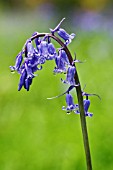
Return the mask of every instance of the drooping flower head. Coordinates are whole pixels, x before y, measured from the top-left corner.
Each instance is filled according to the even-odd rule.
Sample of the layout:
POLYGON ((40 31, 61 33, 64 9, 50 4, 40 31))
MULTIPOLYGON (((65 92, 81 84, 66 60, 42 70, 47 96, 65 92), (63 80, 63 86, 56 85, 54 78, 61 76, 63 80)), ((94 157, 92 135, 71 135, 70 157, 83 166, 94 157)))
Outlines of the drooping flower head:
MULTIPOLYGON (((73 33, 69 34, 65 29, 61 28, 61 25, 65 18, 63 18, 60 22, 54 29, 50 29, 51 33, 42 33, 34 32, 30 38, 26 41, 24 46, 21 52, 17 55, 16 60, 14 66, 10 66, 11 71, 16 71, 20 74, 20 78, 18 86, 18 91, 19 91, 24 87, 28 92, 29 90, 31 85, 33 81, 33 80, 36 76, 35 72, 42 70, 44 64, 49 61, 54 60, 55 62, 55 67, 53 71, 55 74, 58 73, 65 73, 66 77, 66 79, 65 80, 61 79, 61 80, 64 84, 68 84, 70 85, 67 91, 66 91, 62 94, 52 98, 48 98, 51 99, 56 98, 61 96, 66 95, 66 101, 67 107, 63 106, 62 109, 69 113, 73 112, 78 114, 80 113, 78 104, 74 104, 74 100, 72 95, 70 93, 71 90, 76 87, 80 85, 76 83, 75 78, 77 73, 76 70, 75 63, 77 62, 81 62, 75 58, 73 61, 71 54, 68 49, 67 47, 69 43, 71 43, 76 34, 73 33), (56 48, 53 43, 52 39, 56 40, 60 46, 60 48, 56 48)), ((86 93, 81 91, 81 94, 86 97, 83 102, 84 106, 85 116, 92 116, 92 113, 89 113, 88 110, 90 105, 90 101, 88 98, 89 94, 86 93)))
MULTIPOLYGON (((64 83, 67 82, 71 84, 74 84, 74 79, 75 67, 71 68, 69 60, 67 55, 64 49, 61 46, 57 53, 57 50, 51 40, 51 38, 50 33, 44 34, 40 36, 39 37, 40 33, 36 32, 34 32, 31 37, 27 40, 21 52, 17 55, 15 64, 14 66, 10 66, 11 71, 17 71, 20 75, 20 79, 18 91, 19 89, 20 91, 23 86, 26 90, 29 90, 29 88, 32 83, 32 81, 35 76, 35 72, 42 69, 42 65, 48 60, 55 60, 55 63, 56 65, 54 69, 54 73, 67 73, 67 77, 65 82, 64 80, 64 83), (34 43, 32 43, 33 41, 34 39, 34 43)), ((56 29, 50 29, 52 35, 54 35, 56 32, 58 36, 66 42, 63 43, 67 46, 71 41, 74 38, 75 34, 68 34, 64 29, 60 27, 65 18, 63 18, 60 22, 55 28, 56 29)))

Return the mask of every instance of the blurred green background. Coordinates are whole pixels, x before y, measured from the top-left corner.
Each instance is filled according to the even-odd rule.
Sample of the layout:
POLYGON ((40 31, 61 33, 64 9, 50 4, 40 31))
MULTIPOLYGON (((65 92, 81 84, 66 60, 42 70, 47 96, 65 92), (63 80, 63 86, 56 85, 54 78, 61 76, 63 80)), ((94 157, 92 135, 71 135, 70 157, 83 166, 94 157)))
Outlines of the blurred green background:
MULTIPOLYGON (((86 83, 86 92, 99 94, 102 100, 101 101, 96 97, 91 97, 91 106, 89 111, 95 115, 91 118, 87 118, 87 122, 93 166, 94 170, 113 170, 113 122, 113 83, 112 79, 113 71, 113 48, 112 46, 113 38, 112 1, 104 0, 93 1, 87 0, 72 0, 68 1, 56 0, 52 1, 42 0, 16 0, 18 1, 10 0, 5 1, 1 0, 0 3, 0 170, 86 170, 85 156, 81 131, 80 120, 79 115, 72 114, 68 115, 61 109, 65 104, 65 96, 52 100, 47 100, 46 98, 60 94, 65 91, 66 86, 61 83, 60 79, 63 75, 54 76, 53 74, 54 62, 47 62, 34 80, 31 88, 29 92, 27 92, 23 89, 19 92, 17 91, 19 79, 19 74, 11 74, 9 66, 14 64, 15 58, 16 56, 22 48, 27 38, 29 38, 34 31, 43 32, 48 32, 50 28, 54 28, 63 17, 67 17, 66 18, 62 25, 69 33, 76 32, 76 37, 69 46, 69 48, 73 55, 75 51, 77 55, 77 58, 83 61, 87 61, 83 64, 77 64, 77 67, 81 82, 83 88, 86 83)), ((75 104, 77 101, 76 96, 75 98, 75 104)))

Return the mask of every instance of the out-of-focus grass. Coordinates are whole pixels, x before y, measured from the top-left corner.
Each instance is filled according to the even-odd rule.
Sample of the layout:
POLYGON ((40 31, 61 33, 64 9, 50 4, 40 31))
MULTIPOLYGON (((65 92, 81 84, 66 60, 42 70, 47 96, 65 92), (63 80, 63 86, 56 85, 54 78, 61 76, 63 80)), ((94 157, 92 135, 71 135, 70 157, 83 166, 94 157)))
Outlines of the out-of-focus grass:
MULTIPOLYGON (((0 33, 0 170, 37 170, 35 169, 44 170, 70 170, 78 169, 81 170, 85 169, 85 159, 82 138, 79 116, 74 114, 68 115, 60 109, 65 105, 65 96, 52 100, 48 100, 45 98, 57 95, 65 91, 66 86, 60 83, 60 78, 63 75, 53 76, 52 71, 54 67, 54 61, 45 63, 43 70, 39 71, 39 75, 34 80, 32 86, 29 92, 26 92, 23 88, 19 93, 17 90, 17 86, 19 79, 19 75, 10 73, 9 66, 13 64, 15 57, 22 47, 26 39, 35 31, 41 31, 41 29, 46 32, 49 27, 45 26, 42 21, 43 27, 42 29, 40 21, 30 23, 28 22, 24 24, 20 21, 11 19, 8 19, 9 23, 5 22, 6 17, 2 22, 0 33)), ((77 52, 77 58, 83 61, 86 60, 85 64, 76 64, 82 85, 82 88, 86 83, 86 91, 90 93, 96 93, 100 95, 102 99, 101 101, 96 97, 91 97, 91 103, 90 112, 94 113, 93 118, 87 118, 87 122, 90 142, 93 166, 95 170, 101 169, 104 170, 108 169, 112 170, 113 164, 112 160, 113 156, 112 142, 113 140, 112 124, 113 116, 112 112, 113 108, 113 103, 112 105, 113 97, 112 92, 113 88, 112 75, 112 70, 113 56, 111 40, 105 33, 86 33, 78 31, 76 38, 69 47, 72 53, 77 52)))

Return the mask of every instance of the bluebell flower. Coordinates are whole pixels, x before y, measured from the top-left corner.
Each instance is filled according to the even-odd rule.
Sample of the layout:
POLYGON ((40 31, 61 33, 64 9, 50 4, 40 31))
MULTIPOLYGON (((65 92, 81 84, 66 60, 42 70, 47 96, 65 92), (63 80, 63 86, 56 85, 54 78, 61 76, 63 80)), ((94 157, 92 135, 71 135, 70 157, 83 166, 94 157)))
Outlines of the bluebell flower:
POLYGON ((73 66, 69 65, 68 67, 66 80, 63 80, 61 79, 62 82, 67 84, 74 85, 75 85, 75 79, 74 78, 76 70, 75 66, 73 66))
POLYGON ((56 50, 53 44, 52 43, 48 43, 48 53, 47 60, 51 60, 55 59, 56 55, 56 50))
POLYGON ((43 62, 40 64, 44 64, 46 60, 51 60, 55 59, 56 55, 56 50, 53 44, 51 43, 47 43, 47 42, 43 40, 43 42, 42 40, 39 46, 38 47, 40 56, 39 59, 43 62))
POLYGON ((28 91, 30 86, 32 83, 32 79, 35 77, 33 68, 35 68, 30 66, 32 65, 29 65, 29 61, 27 58, 26 60, 23 64, 20 71, 21 76, 20 77, 20 81, 18 86, 18 90, 19 92, 24 85, 24 88, 28 91))
POLYGON ((91 117, 93 116, 93 114, 88 112, 88 111, 90 104, 90 100, 86 99, 84 99, 83 103, 84 101, 84 105, 85 115, 91 117))
POLYGON ((65 44, 68 45, 70 43, 71 43, 72 40, 75 36, 75 34, 73 33, 69 35, 64 29, 60 28, 58 31, 58 35, 63 39, 65 40, 65 44))
POLYGON ((35 52, 34 48, 32 44, 31 40, 28 40, 26 44, 26 52, 25 50, 26 56, 24 57, 32 58, 34 56, 35 52))
POLYGON ((10 66, 11 71, 15 71, 16 69, 18 72, 22 63, 23 57, 22 56, 22 52, 21 52, 17 55, 15 65, 14 66, 10 66))
POLYGON ((48 54, 48 43, 45 41, 41 41, 40 45, 39 46, 39 54, 44 57, 45 57, 45 60, 47 58, 48 54))
POLYGON ((55 28, 56 29, 50 29, 50 30, 53 35, 56 31, 60 37, 64 40, 65 40, 65 45, 69 45, 67 44, 71 43, 72 40, 75 36, 75 34, 73 33, 69 35, 64 29, 60 28, 61 23, 63 22, 65 18, 63 18, 60 22, 55 28))
POLYGON ((67 60, 67 56, 64 50, 59 50, 59 54, 56 56, 55 60, 56 66, 54 70, 55 73, 66 73, 67 68, 66 67, 69 63, 68 58, 67 60))
POLYGON ((76 109, 78 109, 78 106, 75 104, 74 104, 72 95, 68 93, 66 95, 66 99, 67 107, 63 106, 62 109, 63 110, 65 110, 68 114, 73 111, 76 112, 76 109))
POLYGON ((48 53, 52 55, 56 53, 56 50, 53 44, 51 43, 49 43, 48 46, 48 53))
MULTIPOLYGON (((90 100, 88 99, 84 99, 83 102, 84 106, 85 116, 93 117, 92 116, 94 115, 92 113, 88 112, 88 111, 90 104, 90 100)), ((76 112, 76 113, 80 113, 79 108, 76 112)))
POLYGON ((61 49, 60 51, 61 53, 61 57, 65 64, 67 65, 71 64, 69 62, 69 60, 65 51, 61 49))

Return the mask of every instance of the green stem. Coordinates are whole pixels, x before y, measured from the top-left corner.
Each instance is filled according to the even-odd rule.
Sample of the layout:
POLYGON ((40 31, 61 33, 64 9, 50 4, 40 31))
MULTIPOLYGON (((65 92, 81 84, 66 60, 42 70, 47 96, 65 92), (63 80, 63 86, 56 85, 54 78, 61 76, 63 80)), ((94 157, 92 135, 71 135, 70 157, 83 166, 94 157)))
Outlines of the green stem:
MULTIPOLYGON (((78 101, 80 113, 81 126, 82 130, 83 138, 85 153, 86 156, 87 170, 92 170, 91 156, 90 151, 88 136, 86 121, 85 113, 84 108, 83 99, 81 87, 77 71, 76 70, 75 76, 74 76, 76 84, 78 84, 80 85, 75 87, 76 89, 78 101)), ((74 62, 73 64, 73 59, 70 52, 67 47, 59 38, 54 35, 47 33, 41 33, 39 34, 38 34, 32 37, 31 40, 34 40, 36 38, 46 36, 53 38, 55 40, 62 46, 63 50, 65 50, 66 53, 68 57, 69 61, 71 65, 75 66, 74 62)))
MULTIPOLYGON (((81 91, 81 86, 77 86, 79 87, 76 87, 76 89, 78 101, 80 113, 80 117, 82 130, 84 145, 85 153, 86 156, 87 170, 92 170, 91 156, 90 151, 88 136, 86 121, 85 113, 84 112, 83 97, 81 91)), ((79 80, 77 72, 76 71, 75 80, 77 83, 80 83, 79 80)))

